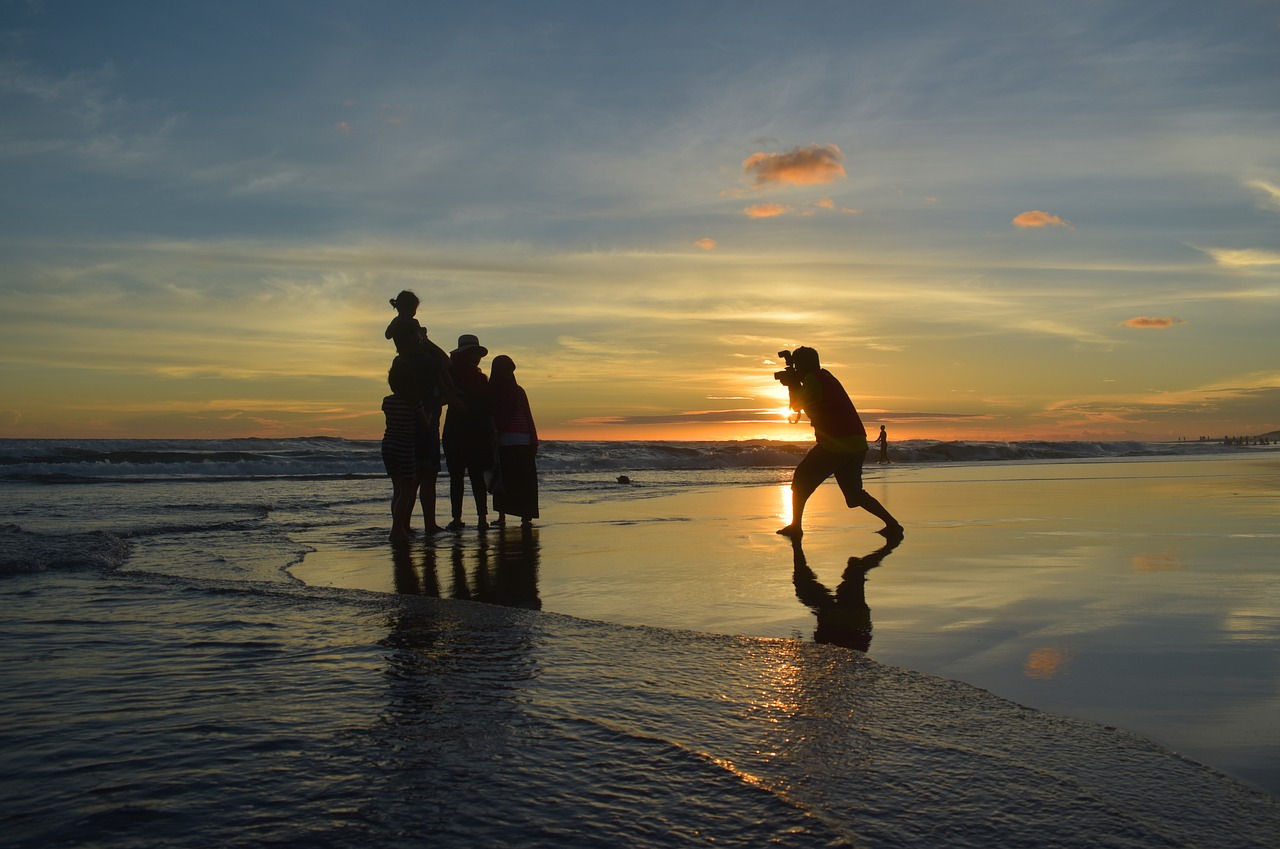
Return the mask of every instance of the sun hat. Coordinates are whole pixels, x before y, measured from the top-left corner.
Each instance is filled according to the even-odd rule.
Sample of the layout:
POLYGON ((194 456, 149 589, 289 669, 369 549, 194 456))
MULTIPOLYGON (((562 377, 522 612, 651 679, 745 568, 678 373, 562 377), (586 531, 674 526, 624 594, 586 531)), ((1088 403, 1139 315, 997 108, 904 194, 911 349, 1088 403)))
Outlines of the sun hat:
POLYGON ((476 348, 480 349, 481 356, 486 356, 489 350, 480 345, 477 336, 470 334, 463 334, 458 339, 458 346, 450 353, 455 354, 468 350, 476 348))

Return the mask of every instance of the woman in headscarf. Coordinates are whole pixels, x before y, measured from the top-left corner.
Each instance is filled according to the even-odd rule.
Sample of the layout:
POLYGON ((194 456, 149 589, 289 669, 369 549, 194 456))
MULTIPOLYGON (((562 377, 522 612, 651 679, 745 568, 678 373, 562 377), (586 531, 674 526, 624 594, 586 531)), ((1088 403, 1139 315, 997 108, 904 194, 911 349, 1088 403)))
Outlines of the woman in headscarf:
POLYGON ((494 359, 490 373, 489 390, 498 439, 499 475, 501 483, 493 495, 494 509, 499 515, 499 524, 505 523, 505 514, 520 516, 524 525, 539 517, 537 472, 535 458, 538 448, 537 432, 525 390, 516 381, 514 373, 516 365, 510 356, 500 355, 494 359))

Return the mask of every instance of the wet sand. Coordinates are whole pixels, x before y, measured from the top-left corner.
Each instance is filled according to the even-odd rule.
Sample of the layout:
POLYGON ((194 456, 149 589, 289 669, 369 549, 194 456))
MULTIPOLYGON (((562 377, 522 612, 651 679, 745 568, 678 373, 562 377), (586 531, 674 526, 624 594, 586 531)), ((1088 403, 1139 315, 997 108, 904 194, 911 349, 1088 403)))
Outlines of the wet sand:
POLYGON ((1132 730, 1280 796, 1280 565, 1275 560, 1280 456, 1263 454, 1253 458, 876 469, 867 488, 907 525, 906 539, 888 551, 872 516, 845 508, 834 484, 825 484, 809 504, 800 551, 773 531, 789 520, 786 487, 710 487, 651 498, 544 503, 544 518, 530 535, 515 528, 421 540, 394 561, 387 546, 353 546, 331 529, 304 541, 316 550, 290 571, 308 584, 473 597, 483 594, 485 578, 514 555, 537 568, 537 585, 510 603, 537 604, 547 611, 614 623, 755 636, 831 640, 860 648, 879 661, 970 683, 1029 706, 1132 730))

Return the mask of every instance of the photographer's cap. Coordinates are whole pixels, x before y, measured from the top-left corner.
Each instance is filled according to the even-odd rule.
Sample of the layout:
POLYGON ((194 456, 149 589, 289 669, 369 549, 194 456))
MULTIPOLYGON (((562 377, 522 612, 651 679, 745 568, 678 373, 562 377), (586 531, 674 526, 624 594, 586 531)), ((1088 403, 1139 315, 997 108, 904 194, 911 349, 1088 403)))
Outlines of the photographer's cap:
POLYGON ((792 354, 792 358, 797 366, 803 365, 812 367, 815 369, 820 368, 820 362, 818 353, 814 348, 802 346, 796 348, 792 354))

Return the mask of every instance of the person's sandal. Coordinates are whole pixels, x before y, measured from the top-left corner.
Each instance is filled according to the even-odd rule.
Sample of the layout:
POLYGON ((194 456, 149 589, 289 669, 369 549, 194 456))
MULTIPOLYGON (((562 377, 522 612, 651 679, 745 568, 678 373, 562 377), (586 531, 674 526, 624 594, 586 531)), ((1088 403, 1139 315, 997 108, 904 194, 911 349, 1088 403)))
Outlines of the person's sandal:
POLYGON ((465 523, 459 519, 455 519, 446 526, 446 530, 455 532, 463 530, 465 527, 465 523))

